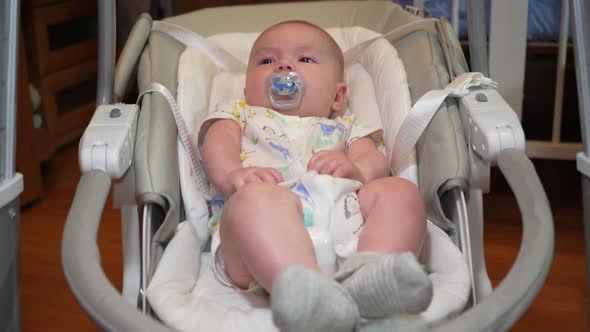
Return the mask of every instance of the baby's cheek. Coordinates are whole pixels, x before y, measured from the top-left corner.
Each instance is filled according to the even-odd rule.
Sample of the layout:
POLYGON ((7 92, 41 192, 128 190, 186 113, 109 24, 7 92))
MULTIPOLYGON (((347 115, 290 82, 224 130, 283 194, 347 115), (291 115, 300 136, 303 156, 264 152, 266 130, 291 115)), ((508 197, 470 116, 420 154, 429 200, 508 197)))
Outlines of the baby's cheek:
POLYGON ((259 88, 255 87, 250 87, 245 90, 245 100, 247 104, 252 105, 259 106, 263 106, 262 103, 264 103, 266 99, 266 97, 263 92, 259 88))
POLYGON ((244 91, 246 98, 254 100, 259 100, 261 95, 264 95, 264 83, 261 79, 260 75, 254 74, 250 74, 247 78, 244 91))

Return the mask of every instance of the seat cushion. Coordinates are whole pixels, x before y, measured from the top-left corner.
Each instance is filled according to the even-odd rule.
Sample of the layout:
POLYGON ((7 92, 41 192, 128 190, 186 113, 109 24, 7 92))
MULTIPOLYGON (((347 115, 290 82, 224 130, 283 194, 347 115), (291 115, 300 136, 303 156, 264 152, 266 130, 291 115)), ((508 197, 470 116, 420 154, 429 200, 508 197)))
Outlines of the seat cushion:
MULTIPOLYGON (((211 254, 207 252, 201 254, 199 240, 195 229, 189 221, 179 224, 175 235, 166 249, 147 290, 147 295, 151 306, 160 319, 169 326, 180 331, 210 331, 223 332, 246 331, 278 331, 273 323, 267 294, 237 291, 221 284, 213 274, 211 254)), ((433 284, 433 299, 427 310, 419 315, 422 319, 433 324, 444 319, 459 314, 466 305, 470 292, 469 274, 464 257, 443 231, 429 221, 424 247, 419 260, 425 265, 433 284)))

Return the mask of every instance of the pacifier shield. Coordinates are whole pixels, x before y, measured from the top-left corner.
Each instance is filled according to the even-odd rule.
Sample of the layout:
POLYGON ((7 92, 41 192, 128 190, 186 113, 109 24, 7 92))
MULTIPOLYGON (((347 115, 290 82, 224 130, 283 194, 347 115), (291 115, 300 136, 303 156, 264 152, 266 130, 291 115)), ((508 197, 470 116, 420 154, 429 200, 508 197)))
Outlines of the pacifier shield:
POLYGON ((268 80, 267 96, 275 109, 282 110, 286 110, 295 108, 300 104, 303 93, 303 82, 299 73, 295 72, 291 72, 287 73, 280 73, 270 76, 268 80))

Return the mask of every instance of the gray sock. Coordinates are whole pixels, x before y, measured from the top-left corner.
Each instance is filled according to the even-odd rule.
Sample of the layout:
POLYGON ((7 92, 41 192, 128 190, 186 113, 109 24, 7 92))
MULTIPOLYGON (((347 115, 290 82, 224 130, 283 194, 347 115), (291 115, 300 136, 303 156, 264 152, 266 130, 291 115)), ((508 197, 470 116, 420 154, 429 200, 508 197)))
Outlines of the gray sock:
POLYGON ((430 303, 432 296, 432 283, 425 271, 412 253, 392 254, 382 254, 365 252, 356 254, 345 261, 335 275, 334 279, 340 282, 346 288, 357 303, 361 317, 366 318, 382 318, 394 314, 405 313, 414 314, 424 311, 430 303))
POLYGON ((319 273, 308 270, 301 267, 293 266, 282 271, 273 283, 271 295, 271 305, 274 322, 281 331, 286 332, 341 332, 354 331, 359 320, 359 313, 355 302, 341 285, 329 278, 319 273))

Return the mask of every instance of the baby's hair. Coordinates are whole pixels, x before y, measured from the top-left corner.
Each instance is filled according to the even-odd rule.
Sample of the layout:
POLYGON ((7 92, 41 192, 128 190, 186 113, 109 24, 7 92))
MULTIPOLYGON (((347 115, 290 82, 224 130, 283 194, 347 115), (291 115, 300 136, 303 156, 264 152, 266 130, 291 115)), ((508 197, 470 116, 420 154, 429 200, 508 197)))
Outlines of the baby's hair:
POLYGON ((287 21, 280 22, 271 26, 262 32, 260 36, 262 36, 265 32, 270 30, 276 27, 287 24, 298 24, 305 25, 312 28, 322 34, 327 41, 332 51, 336 57, 340 68, 343 73, 344 69, 344 58, 342 50, 330 34, 325 30, 321 27, 312 23, 306 21, 300 20, 291 20, 287 21))

